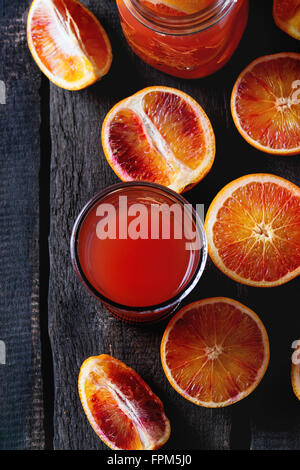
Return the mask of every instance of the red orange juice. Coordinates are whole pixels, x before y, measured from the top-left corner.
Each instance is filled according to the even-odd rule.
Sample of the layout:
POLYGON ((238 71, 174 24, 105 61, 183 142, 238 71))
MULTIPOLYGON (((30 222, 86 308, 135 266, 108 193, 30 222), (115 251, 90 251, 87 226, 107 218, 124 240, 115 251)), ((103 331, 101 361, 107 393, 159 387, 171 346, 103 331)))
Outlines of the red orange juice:
POLYGON ((192 289, 199 275, 201 265, 203 269, 205 247, 199 219, 190 206, 184 206, 185 200, 171 191, 156 185, 145 183, 126 183, 114 186, 91 201, 78 218, 73 231, 72 240, 73 261, 77 272, 87 288, 103 302, 108 309, 121 318, 131 321, 153 321, 171 312, 181 299, 192 289))
POLYGON ((199 2, 200 10, 194 14, 174 13, 167 7, 161 7, 159 3, 154 5, 144 0, 117 0, 123 32, 132 50, 143 60, 154 67, 168 74, 183 78, 200 78, 211 74, 225 65, 231 57, 237 47, 245 29, 248 17, 248 0, 216 0, 199 2))

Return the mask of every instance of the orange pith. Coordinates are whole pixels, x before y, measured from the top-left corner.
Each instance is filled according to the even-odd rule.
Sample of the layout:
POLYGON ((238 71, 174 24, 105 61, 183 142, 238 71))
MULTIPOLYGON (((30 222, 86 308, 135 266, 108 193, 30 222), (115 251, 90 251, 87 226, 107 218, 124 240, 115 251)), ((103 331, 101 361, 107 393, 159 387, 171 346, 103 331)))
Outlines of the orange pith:
POLYGON ((146 6, 150 9, 163 14, 173 16, 177 16, 189 14, 193 14, 205 8, 210 4, 213 3, 213 0, 140 0, 142 4, 146 6))
POLYGON ((172 318, 165 331, 161 345, 161 357, 164 370, 169 381, 176 391, 185 398, 199 406, 215 408, 230 405, 244 398, 254 390, 264 375, 269 361, 269 343, 267 334, 261 321, 254 312, 235 300, 220 297, 197 301, 183 308, 172 318))
POLYGON ((292 358, 291 377, 292 384, 293 390, 297 398, 300 400, 300 340, 299 342, 298 340, 296 349, 293 354, 292 358))
POLYGON ((161 401, 135 371, 120 361, 108 355, 102 355, 89 358, 82 363, 78 380, 78 386, 81 402, 86 415, 95 432, 112 450, 148 450, 160 448, 168 439, 170 434, 170 423, 165 415, 163 405, 161 401))
POLYGON ((273 14, 274 20, 278 27, 288 34, 296 39, 300 40, 300 0, 273 0, 273 14))
POLYGON ((231 111, 236 126, 241 135, 252 145, 258 149, 270 154, 291 155, 300 153, 300 105, 299 92, 300 62, 300 54, 294 53, 281 53, 256 59, 239 76, 234 86, 231 99, 231 111))
POLYGON ((30 50, 35 61, 41 70, 54 84, 69 90, 78 90, 86 87, 98 80, 108 72, 112 59, 111 45, 106 33, 96 17, 84 6, 76 0, 34 0, 30 9, 27 22, 27 39, 30 50))
POLYGON ((300 274, 300 188, 288 181, 275 175, 261 174, 254 174, 245 176, 233 181, 224 187, 217 195, 209 207, 205 222, 205 229, 207 237, 209 254, 216 266, 227 275, 238 282, 259 287, 270 287, 279 285, 289 281, 300 274))
POLYGON ((163 184, 178 192, 182 192, 187 186, 195 184, 205 176, 213 164, 215 152, 215 137, 209 120, 200 106, 191 97, 180 91, 172 88, 158 86, 144 89, 115 105, 105 118, 102 129, 102 141, 104 152, 109 164, 118 176, 124 181, 141 180, 163 184))

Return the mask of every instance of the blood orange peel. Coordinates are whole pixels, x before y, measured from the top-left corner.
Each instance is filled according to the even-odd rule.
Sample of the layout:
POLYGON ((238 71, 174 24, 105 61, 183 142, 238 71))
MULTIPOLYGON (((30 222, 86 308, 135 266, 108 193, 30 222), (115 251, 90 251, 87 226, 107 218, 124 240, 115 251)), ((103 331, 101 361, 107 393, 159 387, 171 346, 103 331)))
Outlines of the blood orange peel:
POLYGON ((299 82, 300 72, 300 53, 279 53, 272 55, 264 56, 255 60, 241 72, 233 88, 231 99, 231 110, 234 122, 241 135, 249 144, 266 153, 277 155, 294 155, 300 153, 300 102, 295 85, 299 82))
POLYGON ((53 84, 68 90, 80 90, 94 83, 105 75, 109 71, 112 60, 112 53, 110 41, 104 29, 96 17, 86 7, 76 0, 34 0, 30 8, 27 21, 27 39, 29 48, 36 63, 41 70, 53 84))
POLYGON ((269 342, 267 333, 260 319, 251 309, 232 299, 221 297, 217 297, 193 302, 182 309, 171 319, 164 333, 161 344, 161 361, 167 378, 174 389, 186 399, 199 406, 214 408, 227 406, 237 402, 249 395, 257 386, 265 374, 269 360, 269 342))
POLYGON ((208 210, 205 221, 205 230, 207 238, 209 255, 216 266, 225 274, 234 280, 247 285, 259 287, 272 287, 286 283, 300 274, 300 188, 286 179, 271 174, 254 174, 241 177, 226 185, 217 195, 212 202, 208 210))
POLYGON ((207 116, 201 107, 195 100, 185 93, 176 89, 162 86, 154 86, 142 90, 116 104, 107 115, 102 125, 102 143, 105 155, 112 169, 122 181, 130 181, 137 180, 154 182, 167 186, 179 193, 196 184, 210 171, 215 155, 215 138, 211 124, 207 116))
POLYGON ((135 371, 120 361, 108 355, 103 354, 99 356, 90 357, 84 361, 81 367, 78 380, 78 387, 80 399, 85 413, 92 427, 103 442, 113 450, 152 450, 160 448, 168 440, 170 433, 170 423, 164 412, 163 404, 150 388, 135 371))

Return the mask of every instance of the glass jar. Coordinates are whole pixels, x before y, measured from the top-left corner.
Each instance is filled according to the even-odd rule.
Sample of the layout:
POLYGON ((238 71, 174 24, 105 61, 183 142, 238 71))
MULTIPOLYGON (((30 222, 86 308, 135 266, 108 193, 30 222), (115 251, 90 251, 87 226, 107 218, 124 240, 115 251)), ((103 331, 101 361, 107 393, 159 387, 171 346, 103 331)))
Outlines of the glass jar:
POLYGON ((231 57, 237 47, 245 29, 248 17, 248 0, 217 0, 210 2, 208 6, 197 13, 180 16, 167 16, 150 9, 139 0, 117 0, 121 23, 124 34, 132 50, 144 61, 155 68, 171 75, 183 78, 198 78, 210 75, 225 65, 231 57))
POLYGON ((77 218, 71 235, 71 257, 75 271, 85 288, 99 300, 111 314, 125 321, 136 323, 152 323, 167 317, 177 309, 181 301, 188 295, 198 282, 205 267, 207 256, 207 244, 203 225, 197 213, 186 200, 171 190, 156 184, 141 182, 130 182, 113 185, 101 192, 88 202, 77 218), (140 213, 138 223, 133 213, 136 209, 140 213), (181 230, 175 232, 181 225, 181 230), (144 210, 145 216, 141 218, 144 210), (138 227, 138 233, 134 230, 138 227))

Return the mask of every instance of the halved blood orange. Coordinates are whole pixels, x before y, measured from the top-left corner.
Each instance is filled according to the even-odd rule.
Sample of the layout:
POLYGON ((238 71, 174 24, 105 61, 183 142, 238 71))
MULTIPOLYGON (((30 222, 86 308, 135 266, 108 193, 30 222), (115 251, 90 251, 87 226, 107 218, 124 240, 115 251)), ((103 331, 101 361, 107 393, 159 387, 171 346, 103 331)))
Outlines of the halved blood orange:
POLYGON ((171 319, 164 333, 161 345, 161 360, 166 375, 170 383, 183 397, 197 405, 212 408, 228 406, 246 397, 256 388, 264 375, 269 361, 269 343, 266 331, 259 317, 251 310, 237 301, 227 298, 219 297, 197 301, 184 307, 171 319))
POLYGON ((291 155, 300 153, 300 101, 299 97, 300 53, 280 53, 258 58, 247 67, 239 76, 234 86, 231 99, 231 111, 236 126, 241 135, 252 145, 258 149, 270 154, 291 155))
POLYGON ((188 14, 193 14, 205 8, 214 1, 212 0, 140 0, 144 5, 153 10, 166 15, 175 16, 183 15, 188 14))
POLYGON ((299 340, 296 349, 293 354, 292 361, 291 374, 291 378, 293 390, 297 398, 300 400, 300 342, 299 340))
POLYGON ((77 90, 87 87, 101 78, 109 71, 112 60, 111 44, 105 31, 95 16, 84 6, 76 0, 34 0, 30 9, 27 22, 27 39, 32 56, 43 73, 56 85, 69 90, 77 90))
POLYGON ((207 237, 210 257, 218 268, 231 278, 241 283, 259 287, 268 287, 280 285, 294 278, 300 274, 300 188, 294 184, 278 176, 267 174, 253 174, 244 176, 233 181, 224 187, 217 195, 210 205, 205 222, 205 229, 207 237))
POLYGON ((288 34, 296 39, 300 40, 300 0, 273 0, 273 14, 274 20, 278 27, 288 34))
POLYGON ((200 181, 208 172, 213 164, 215 153, 215 139, 212 127, 208 118, 199 104, 188 95, 181 91, 172 88, 160 86, 154 86, 142 90, 114 106, 105 118, 102 129, 102 141, 104 152, 109 164, 122 181, 138 180, 154 182, 167 186, 176 191, 181 192, 200 181))
POLYGON ((135 371, 120 361, 108 355, 103 354, 95 357, 90 357, 82 364, 78 380, 78 386, 81 402, 86 415, 92 427, 97 434, 112 450, 145 450, 158 449, 168 440, 170 433, 170 423, 164 412, 163 404, 150 388, 135 371))

